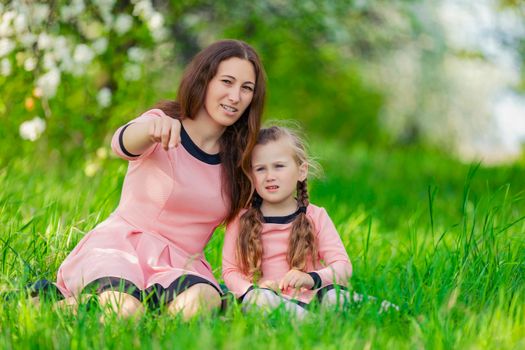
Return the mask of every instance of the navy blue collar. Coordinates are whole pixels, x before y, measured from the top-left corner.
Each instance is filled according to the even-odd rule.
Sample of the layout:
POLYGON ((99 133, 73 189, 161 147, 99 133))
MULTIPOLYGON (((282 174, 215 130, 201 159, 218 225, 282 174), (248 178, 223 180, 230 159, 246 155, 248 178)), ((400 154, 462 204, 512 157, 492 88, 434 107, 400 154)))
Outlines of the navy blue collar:
POLYGON ((181 123, 181 143, 183 146, 192 156, 205 163, 213 165, 221 164, 220 153, 214 154, 209 154, 200 149, 191 139, 181 123))
POLYGON ((263 216, 264 223, 277 224, 285 224, 293 222, 298 215, 302 212, 305 211, 300 208, 293 213, 286 216, 263 216))

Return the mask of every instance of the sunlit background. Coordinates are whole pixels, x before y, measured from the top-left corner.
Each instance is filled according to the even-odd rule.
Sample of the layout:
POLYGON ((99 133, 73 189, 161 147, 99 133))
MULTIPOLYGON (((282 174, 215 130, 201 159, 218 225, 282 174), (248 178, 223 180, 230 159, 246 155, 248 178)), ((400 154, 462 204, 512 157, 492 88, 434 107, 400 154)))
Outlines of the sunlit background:
POLYGON ((345 144, 384 148, 413 146, 434 149, 466 162, 482 162, 488 166, 523 161, 522 151, 525 140, 525 76, 523 72, 525 53, 525 4, 518 0, 436 0, 414 1, 283 0, 243 1, 166 0, 92 1, 75 0, 46 2, 10 1, 0 5, 0 163, 3 167, 15 156, 36 157, 52 165, 65 159, 81 161, 87 175, 95 174, 98 168, 95 159, 108 157, 108 138, 117 126, 136 116, 159 100, 174 97, 182 68, 197 51, 217 39, 235 38, 247 41, 261 54, 268 75, 269 91, 266 119, 297 119, 311 137, 337 140, 345 144))

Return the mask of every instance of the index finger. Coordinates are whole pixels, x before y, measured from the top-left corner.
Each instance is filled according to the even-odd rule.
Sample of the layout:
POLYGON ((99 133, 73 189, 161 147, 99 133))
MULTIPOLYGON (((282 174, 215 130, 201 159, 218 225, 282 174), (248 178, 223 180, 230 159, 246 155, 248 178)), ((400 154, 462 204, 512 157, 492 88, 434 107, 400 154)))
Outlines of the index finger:
POLYGON ((180 138, 181 124, 179 120, 176 119, 172 122, 171 127, 171 133, 169 143, 169 148, 177 147, 178 146, 180 142, 180 138))

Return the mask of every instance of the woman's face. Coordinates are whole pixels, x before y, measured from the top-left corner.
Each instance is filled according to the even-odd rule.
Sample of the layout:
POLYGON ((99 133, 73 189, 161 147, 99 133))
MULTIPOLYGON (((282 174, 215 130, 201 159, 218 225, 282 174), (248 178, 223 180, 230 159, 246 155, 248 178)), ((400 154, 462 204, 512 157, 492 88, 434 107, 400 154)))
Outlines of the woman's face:
POLYGON ((205 116, 211 119, 221 126, 227 127, 235 123, 249 106, 253 98, 256 81, 256 76, 254 68, 250 61, 236 57, 232 57, 221 62, 218 67, 216 75, 210 81, 207 87, 204 105, 199 112, 199 116, 205 116))

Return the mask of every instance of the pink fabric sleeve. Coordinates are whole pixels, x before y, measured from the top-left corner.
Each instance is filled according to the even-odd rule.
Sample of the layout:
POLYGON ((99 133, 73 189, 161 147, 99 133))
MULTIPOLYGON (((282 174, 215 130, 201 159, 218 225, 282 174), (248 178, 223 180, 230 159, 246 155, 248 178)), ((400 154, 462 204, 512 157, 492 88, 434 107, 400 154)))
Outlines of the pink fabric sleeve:
POLYGON ((235 247, 239 230, 239 219, 241 214, 236 218, 227 226, 225 236, 222 255, 222 276, 227 287, 237 298, 241 297, 252 285, 252 284, 248 277, 241 273, 236 261, 235 247))
POLYGON ((318 253, 321 261, 324 268, 312 272, 317 273, 321 279, 322 283, 320 288, 333 283, 346 286, 352 274, 352 266, 347 253, 339 235, 332 221, 324 208, 319 208, 321 209, 318 215, 315 219, 316 228, 318 232, 318 253))
POLYGON ((157 147, 158 143, 156 143, 151 146, 141 154, 136 156, 132 156, 123 148, 122 137, 122 130, 128 126, 133 123, 144 123, 152 118, 156 118, 165 115, 163 111, 159 109, 153 109, 147 111, 140 116, 122 126, 117 129, 112 138, 111 145, 113 152, 118 156, 126 160, 132 161, 142 159, 146 157, 152 153, 157 147))

